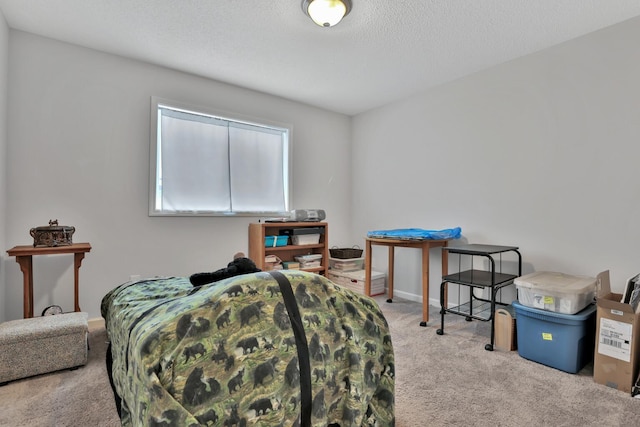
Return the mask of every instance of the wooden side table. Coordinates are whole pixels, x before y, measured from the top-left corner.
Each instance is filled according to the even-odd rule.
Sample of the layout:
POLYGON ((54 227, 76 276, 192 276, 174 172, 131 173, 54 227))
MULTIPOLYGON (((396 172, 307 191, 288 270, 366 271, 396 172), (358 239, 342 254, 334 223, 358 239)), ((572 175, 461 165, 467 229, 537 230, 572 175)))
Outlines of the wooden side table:
POLYGON ((30 245, 16 246, 14 248, 7 250, 8 256, 15 256, 23 274, 23 283, 24 303, 23 308, 24 318, 33 318, 33 267, 32 256, 37 255, 74 254, 74 312, 81 312, 79 304, 79 269, 85 254, 91 250, 91 245, 88 243, 76 243, 71 245, 52 247, 34 247, 30 245))
MULTIPOLYGON (((422 250, 422 291, 423 319, 420 325, 426 327, 429 316, 429 250, 433 247, 447 247, 449 240, 413 240, 382 238, 366 238, 365 271, 365 294, 371 296, 371 285, 372 245, 388 246, 388 298, 387 302, 392 302, 393 296, 394 266, 394 253, 395 247, 404 247, 417 248, 422 250)), ((442 274, 446 276, 448 269, 448 253, 443 250, 442 257, 442 274)))

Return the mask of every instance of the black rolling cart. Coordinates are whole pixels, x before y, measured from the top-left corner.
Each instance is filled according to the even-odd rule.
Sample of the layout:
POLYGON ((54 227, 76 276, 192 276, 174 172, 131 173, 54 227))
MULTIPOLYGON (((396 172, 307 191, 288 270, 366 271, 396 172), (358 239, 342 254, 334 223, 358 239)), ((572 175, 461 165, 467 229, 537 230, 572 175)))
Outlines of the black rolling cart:
POLYGON ((497 301, 498 293, 502 288, 513 284, 515 278, 521 276, 522 270, 522 259, 517 247, 479 244, 470 244, 456 247, 443 247, 442 251, 447 251, 449 255, 458 255, 458 272, 443 276, 440 288, 441 318, 441 328, 437 330, 437 335, 443 335, 445 314, 449 313, 464 316, 468 322, 474 319, 484 321, 491 321, 491 342, 485 345, 486 351, 493 351, 495 335, 495 314, 496 305, 505 306, 510 305, 501 301, 497 301), (448 284, 454 284, 459 285, 459 292, 464 288, 468 288, 468 301, 459 305, 448 308, 447 299, 448 284), (502 272, 503 256, 511 258, 517 258, 517 273, 510 274, 502 272), (489 262, 489 270, 473 269, 474 257, 481 257, 489 262), (461 271, 461 261, 463 257, 470 257, 471 269, 461 271), (485 289, 489 289, 489 297, 476 296, 476 288, 481 291, 485 289))

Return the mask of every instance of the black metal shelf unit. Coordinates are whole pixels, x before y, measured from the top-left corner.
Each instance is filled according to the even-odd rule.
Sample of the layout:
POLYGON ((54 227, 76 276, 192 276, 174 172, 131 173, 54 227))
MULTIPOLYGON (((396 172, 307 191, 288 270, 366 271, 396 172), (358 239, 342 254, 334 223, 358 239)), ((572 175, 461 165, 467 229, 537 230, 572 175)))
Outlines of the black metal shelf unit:
POLYGON ((519 247, 476 244, 471 244, 457 247, 443 247, 450 254, 457 254, 460 266, 461 256, 471 256, 471 269, 443 276, 440 291, 441 313, 441 328, 436 331, 438 335, 444 335, 444 322, 445 314, 449 313, 463 316, 469 321, 474 319, 484 321, 491 321, 491 342, 485 346, 485 350, 492 351, 495 337, 494 313, 497 305, 505 306, 509 304, 497 300, 498 291, 505 287, 513 284, 514 279, 520 276, 522 271, 522 261, 519 247), (454 284, 468 288, 469 293, 467 302, 453 307, 447 307, 447 298, 448 284, 454 284), (517 256, 518 266, 517 274, 502 273, 502 254, 513 252, 517 256), (473 257, 482 257, 489 261, 489 270, 473 269, 473 257), (489 289, 489 298, 483 298, 475 294, 475 289, 489 289), (498 271, 496 271, 496 255, 498 255, 498 271))

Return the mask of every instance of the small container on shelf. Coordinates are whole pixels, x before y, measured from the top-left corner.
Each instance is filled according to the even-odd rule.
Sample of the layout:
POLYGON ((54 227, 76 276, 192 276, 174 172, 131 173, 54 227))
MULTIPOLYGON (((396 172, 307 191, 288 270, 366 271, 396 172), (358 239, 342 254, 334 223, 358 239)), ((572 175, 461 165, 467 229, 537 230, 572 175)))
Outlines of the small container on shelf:
POLYGON ((291 239, 291 245, 302 245, 319 244, 321 235, 324 234, 324 228, 320 227, 307 227, 305 228, 300 228, 284 229, 280 230, 280 234, 289 236, 291 239))
POLYGON ((292 236, 296 235, 319 234, 324 234, 324 227, 306 227, 302 228, 281 229, 279 234, 283 235, 292 236))
POLYGON ((318 244, 320 239, 320 234, 304 234, 302 235, 293 235, 291 236, 291 240, 293 245, 305 245, 318 244))
POLYGON ((277 236, 265 236, 265 247, 276 247, 287 246, 288 240, 288 236, 284 235, 281 235, 277 236))

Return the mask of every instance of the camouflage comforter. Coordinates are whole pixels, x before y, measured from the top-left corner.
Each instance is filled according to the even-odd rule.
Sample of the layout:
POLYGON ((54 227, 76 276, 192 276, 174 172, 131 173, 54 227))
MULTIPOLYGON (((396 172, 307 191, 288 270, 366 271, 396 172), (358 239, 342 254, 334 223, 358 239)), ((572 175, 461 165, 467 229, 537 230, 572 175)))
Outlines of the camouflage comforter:
MULTIPOLYGON (((101 308, 111 343, 113 386, 122 403, 121 420, 124 426, 300 426, 301 384, 298 355, 290 321, 277 281, 268 273, 260 272, 235 277, 200 287, 193 287, 187 278, 165 278, 126 283, 114 289, 103 298, 101 308)), ((322 276, 298 271, 282 271, 290 281, 305 332, 310 363, 312 404, 311 426, 392 426, 394 422, 394 355, 387 323, 375 301, 337 285, 322 276)))

